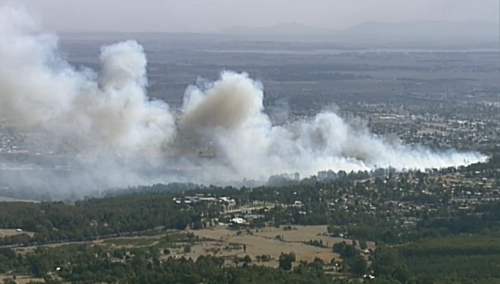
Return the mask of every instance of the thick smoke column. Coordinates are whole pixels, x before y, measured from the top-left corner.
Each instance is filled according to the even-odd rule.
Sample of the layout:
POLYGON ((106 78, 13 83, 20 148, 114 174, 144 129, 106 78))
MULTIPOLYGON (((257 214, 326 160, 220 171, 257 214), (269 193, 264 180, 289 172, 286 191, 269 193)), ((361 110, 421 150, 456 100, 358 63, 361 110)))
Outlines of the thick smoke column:
POLYGON ((132 40, 101 48, 101 71, 77 70, 59 57, 57 38, 53 35, 41 34, 35 22, 23 11, 6 7, 0 9, 0 123, 6 123, 18 131, 38 129, 56 138, 65 145, 70 145, 79 164, 88 165, 80 168, 78 174, 53 183, 85 184, 88 190, 101 190, 109 187, 158 182, 184 181, 199 182, 223 182, 231 180, 253 179, 266 180, 270 175, 299 172, 303 177, 325 170, 368 170, 377 167, 392 167, 400 169, 458 166, 485 160, 483 156, 475 153, 435 152, 422 148, 411 148, 398 144, 390 144, 371 134, 366 127, 353 127, 333 112, 326 111, 308 119, 289 122, 280 126, 273 125, 263 108, 263 86, 246 75, 223 71, 220 80, 200 86, 192 86, 187 89, 180 117, 177 121, 165 102, 151 100, 146 96, 147 78, 146 69, 147 61, 142 47, 132 40), (197 172, 182 178, 161 171, 153 176, 144 176, 142 169, 153 167, 199 168, 197 172), (194 159, 185 153, 194 153, 203 148, 214 152, 215 158, 206 160, 194 159), (136 167, 127 167, 132 162, 136 167))
POLYGON ((166 104, 158 101, 150 102, 145 93, 146 82, 146 59, 142 47, 135 42, 125 42, 102 48, 101 62, 102 68, 101 75, 89 70, 77 71, 58 56, 57 39, 54 35, 37 34, 37 27, 25 13, 11 8, 0 8, 0 119, 9 121, 16 127, 21 128, 39 127, 52 134, 63 138, 85 153, 106 148, 122 153, 126 151, 133 153, 150 149, 156 149, 173 135, 174 121, 166 104))
POLYGON ((396 143, 390 143, 370 133, 366 127, 355 127, 348 124, 335 113, 326 111, 308 119, 290 122, 283 126, 275 126, 263 111, 263 90, 261 84, 252 80, 245 74, 238 74, 224 71, 220 80, 207 88, 188 88, 185 104, 185 114, 182 121, 183 128, 202 135, 208 140, 215 141, 219 155, 225 158, 236 177, 255 178, 264 178, 270 174, 291 173, 298 172, 304 176, 312 175, 325 170, 369 170, 378 167, 393 167, 397 169, 413 169, 438 168, 469 164, 485 158, 475 153, 461 153, 450 151, 437 153, 425 148, 412 148, 396 143))

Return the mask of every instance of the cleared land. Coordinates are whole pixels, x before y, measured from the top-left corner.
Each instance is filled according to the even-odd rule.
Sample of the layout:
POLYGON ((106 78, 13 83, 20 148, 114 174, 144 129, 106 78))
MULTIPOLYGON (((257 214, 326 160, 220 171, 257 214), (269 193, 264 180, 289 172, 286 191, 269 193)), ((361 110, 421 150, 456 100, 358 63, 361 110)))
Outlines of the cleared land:
MULTIPOLYGON (((18 276, 17 278, 16 276, 15 282, 18 284, 26 284, 32 282, 44 282, 44 279, 38 278, 34 278, 23 276, 18 276)), ((0 280, 9 279, 13 279, 12 276, 4 275, 0 275, 0 280)))
MULTIPOLYGON (((317 257, 328 263, 333 259, 340 260, 340 256, 332 251, 333 244, 345 241, 350 244, 351 240, 331 237, 326 235, 327 231, 327 226, 297 226, 290 230, 285 230, 282 228, 270 228, 247 230, 244 229, 240 230, 229 229, 223 226, 214 228, 201 230, 192 232, 201 239, 206 239, 194 245, 189 253, 184 253, 183 248, 172 250, 172 255, 178 257, 184 257, 196 259, 202 255, 213 255, 230 259, 236 257, 242 257, 249 255, 255 261, 258 256, 269 255, 272 261, 259 264, 267 266, 278 266, 277 260, 282 252, 286 253, 293 252, 296 254, 297 262, 301 260, 312 261, 317 257), (305 243, 311 241, 321 241, 325 247, 312 246, 305 243), (246 252, 243 250, 246 245, 246 252)), ((369 243, 369 248, 374 248, 374 243, 369 243)))
MULTIPOLYGON (((252 264, 270 267, 279 267, 278 261, 281 253, 295 252, 296 256, 295 267, 301 260, 310 262, 317 258, 322 259, 325 263, 329 263, 333 260, 340 262, 340 256, 332 251, 333 244, 343 242, 351 243, 352 240, 327 236, 327 226, 298 226, 283 228, 243 229, 232 229, 225 226, 219 226, 211 228, 193 231, 194 230, 163 232, 157 235, 149 236, 122 237, 84 242, 75 242, 46 245, 46 247, 71 246, 86 243, 91 245, 100 246, 109 251, 113 250, 122 251, 122 257, 116 257, 114 261, 123 261, 124 257, 136 253, 133 251, 148 251, 153 247, 159 249, 162 260, 171 257, 196 259, 201 256, 208 255, 226 258, 225 265, 229 266, 242 265, 242 259, 247 255, 251 257, 252 264), (261 256, 267 256, 270 260, 260 261, 261 256), (317 246, 305 243, 314 242, 317 246)), ((22 284, 32 281, 43 281, 40 279, 29 278, 24 276, 18 276, 16 282, 22 284)), ((36 248, 32 247, 16 247, 15 250, 21 253, 26 253, 36 248)), ((328 273, 342 276, 332 264, 328 273)), ((6 275, 0 275, 0 281, 4 279, 13 277, 6 275)), ((374 248, 374 243, 368 243, 369 248, 374 248)))
MULTIPOLYGON (((91 243, 96 245, 128 249, 154 247, 170 250, 170 254, 164 254, 162 258, 174 257, 178 258, 183 257, 195 259, 203 255, 209 255, 231 259, 248 255, 253 259, 254 263, 273 267, 278 265, 277 261, 281 253, 295 252, 298 262, 301 260, 312 261, 317 257, 328 263, 334 258, 339 262, 340 256, 332 251, 333 244, 345 241, 350 244, 351 240, 327 236, 327 226, 294 226, 291 231, 283 228, 268 228, 247 230, 230 229, 223 225, 212 228, 200 230, 168 233, 171 241, 165 241, 165 234, 153 236, 122 237, 90 242, 77 242, 46 245, 48 247, 54 247, 72 244, 91 243), (256 262, 257 256, 268 255, 272 261, 259 263, 256 262), (186 242, 185 236, 189 233, 193 233, 196 239, 193 243, 186 242), (321 241, 325 246, 321 247, 305 244, 310 241, 321 241), (188 253, 184 251, 186 246, 192 247, 188 253), (243 250, 246 245, 246 252, 243 250)), ((25 253, 36 248, 34 247, 15 248, 17 251, 25 253)), ((16 230, 2 230, 14 234, 16 230)), ((369 248, 374 248, 374 243, 368 243, 369 248)))
POLYGON ((14 229, 0 229, 0 238, 5 237, 13 236, 23 234, 27 234, 31 236, 31 238, 34 234, 35 233, 21 231, 19 232, 14 229))
POLYGON ((296 253, 297 261, 303 260, 312 261, 316 257, 320 258, 326 262, 330 262, 333 258, 338 259, 341 257, 332 251, 332 247, 334 243, 344 241, 344 239, 334 238, 317 235, 327 232, 326 226, 314 226, 310 227, 295 227, 290 231, 274 228, 268 228, 256 230, 249 230, 250 234, 245 230, 230 230, 224 227, 220 227, 193 232, 199 237, 216 240, 212 242, 203 242, 192 247, 191 253, 181 255, 195 259, 202 255, 215 255, 221 257, 243 257, 248 254, 254 261, 258 256, 269 255, 273 261, 261 264, 269 266, 277 266, 277 261, 282 252, 288 253, 292 252, 296 253), (305 243, 311 240, 323 241, 324 248, 305 244, 305 243), (245 253, 243 246, 247 248, 245 253))
POLYGON ((13 198, 5 197, 0 196, 0 202, 22 202, 35 203, 39 203, 39 201, 30 200, 22 199, 17 199, 13 198))

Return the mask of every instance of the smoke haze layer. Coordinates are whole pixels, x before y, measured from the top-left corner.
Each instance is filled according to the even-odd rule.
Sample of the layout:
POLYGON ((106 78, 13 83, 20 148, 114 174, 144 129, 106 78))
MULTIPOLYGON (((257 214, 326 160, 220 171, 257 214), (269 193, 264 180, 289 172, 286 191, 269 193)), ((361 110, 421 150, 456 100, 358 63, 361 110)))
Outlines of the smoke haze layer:
POLYGON ((262 84, 251 79, 248 75, 225 71, 217 82, 187 87, 183 105, 178 116, 162 101, 149 99, 146 93, 147 81, 146 67, 147 61, 142 46, 133 40, 103 47, 100 56, 101 70, 77 69, 71 66, 59 56, 58 39, 55 35, 41 33, 38 26, 30 16, 21 10, 4 7, 0 9, 0 123, 6 124, 15 132, 37 130, 47 134, 63 147, 72 149, 67 158, 77 165, 77 171, 63 177, 46 174, 42 178, 28 175, 23 178, 34 184, 69 184, 73 189, 77 184, 83 191, 161 182, 187 181, 201 183, 220 183, 245 179, 266 180, 272 175, 297 172, 302 176, 309 176, 325 170, 369 170, 378 167, 393 167, 397 169, 416 169, 458 166, 485 160, 479 153, 460 153, 455 151, 437 152, 421 147, 410 147, 397 143, 391 143, 370 133, 367 127, 353 126, 331 111, 324 111, 311 118, 287 122, 281 125, 273 125, 263 106, 264 93, 262 84), (199 152, 210 153, 211 159, 198 159, 199 152), (170 170, 184 169, 182 176, 170 170))

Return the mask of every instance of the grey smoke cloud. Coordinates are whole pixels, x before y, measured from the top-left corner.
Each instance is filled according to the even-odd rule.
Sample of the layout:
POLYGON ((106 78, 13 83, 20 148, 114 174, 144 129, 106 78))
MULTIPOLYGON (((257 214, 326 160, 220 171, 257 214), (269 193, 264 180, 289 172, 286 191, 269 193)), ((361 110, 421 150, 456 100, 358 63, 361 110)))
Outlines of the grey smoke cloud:
MULTIPOLYGON (((370 170, 379 167, 393 167, 397 169, 414 169, 437 168, 462 165, 484 160, 484 157, 476 153, 459 153, 455 151, 435 152, 425 148, 411 148, 396 142, 390 143, 384 139, 374 135, 365 127, 349 124, 332 111, 324 111, 313 117, 289 122, 282 126, 274 125, 262 109, 263 90, 261 85, 251 80, 248 75, 225 72, 212 88, 198 96, 202 98, 197 100, 197 105, 202 106, 206 115, 203 120, 211 123, 202 128, 211 141, 215 141, 220 154, 230 165, 229 169, 236 175, 232 178, 265 179, 272 175, 297 172, 304 176, 312 175, 325 170, 344 171, 370 170), (229 127, 225 124, 217 124, 219 112, 228 106, 213 103, 219 99, 214 94, 219 95, 220 88, 224 94, 230 88, 232 99, 231 107, 236 109, 226 113, 225 119, 240 122, 229 127)), ((194 93, 201 93, 199 89, 194 93)), ((197 108, 190 110, 196 112, 197 108)), ((188 115, 194 115, 188 111, 188 115)))
POLYGON ((0 91, 0 117, 15 122, 16 127, 40 127, 54 135, 78 144, 86 152, 94 148, 108 147, 119 151, 140 151, 157 148, 166 139, 173 134, 172 130, 174 122, 167 105, 159 101, 150 101, 145 94, 146 82, 146 59, 141 46, 134 42, 125 42, 103 48, 101 58, 101 75, 91 70, 78 71, 60 58, 57 49, 57 39, 54 35, 38 34, 36 24, 22 11, 6 7, 1 9, 0 42, 0 91))
POLYGON ((485 160, 480 153, 434 152, 425 148, 413 148, 375 136, 365 126, 350 124, 333 112, 326 110, 310 118, 273 125, 263 106, 264 93, 262 84, 251 79, 248 74, 222 72, 219 81, 187 87, 182 109, 177 113, 164 102, 149 99, 146 93, 147 79, 146 69, 147 61, 142 47, 133 40, 103 47, 101 51, 101 70, 77 70, 59 57, 56 35, 41 33, 35 21, 24 11, 8 7, 0 7, 0 121, 7 121, 17 131, 33 128, 41 130, 66 145, 73 145, 73 159, 79 166, 78 171, 62 179, 45 175, 43 182, 55 184, 85 185, 86 190, 161 182, 186 181, 202 183, 219 183, 247 179, 266 180, 272 175, 298 172, 304 177, 325 170, 369 170, 378 167, 391 167, 405 169, 458 166, 485 160), (206 147, 217 156, 211 160, 192 159, 201 147, 206 147), (198 169, 181 176, 169 174, 166 168, 198 169), (151 168, 159 168, 158 173, 147 172, 151 168))

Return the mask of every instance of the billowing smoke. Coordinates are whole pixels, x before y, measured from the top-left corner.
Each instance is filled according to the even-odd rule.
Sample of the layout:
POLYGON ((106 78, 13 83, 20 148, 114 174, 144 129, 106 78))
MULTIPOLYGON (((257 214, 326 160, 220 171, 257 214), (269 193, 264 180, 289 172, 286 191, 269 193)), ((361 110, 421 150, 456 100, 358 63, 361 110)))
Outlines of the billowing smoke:
POLYGON ((270 119, 263 111, 263 90, 261 84, 250 79, 248 75, 224 72, 220 80, 205 88, 190 88, 186 96, 185 111, 181 125, 185 128, 200 135, 207 141, 213 141, 217 147, 218 154, 225 158, 236 177, 261 178, 274 174, 299 172, 302 176, 313 175, 320 171, 329 170, 337 171, 368 170, 380 167, 392 167, 398 169, 411 169, 438 168, 462 165, 483 160, 482 156, 475 153, 461 153, 450 151, 437 153, 425 148, 411 148, 395 142, 391 143, 370 133, 368 128, 355 124, 351 125, 336 114, 329 111, 322 112, 311 118, 290 122, 280 126, 273 125, 270 119))
POLYGON ((125 42, 102 48, 101 60, 102 70, 99 75, 91 70, 76 70, 60 58, 57 49, 57 38, 52 35, 39 34, 28 16, 20 11, 4 7, 0 12, 0 118, 12 122, 14 126, 26 128, 39 127, 58 137, 65 139, 83 152, 99 151, 105 148, 119 153, 130 152, 134 153, 151 149, 158 149, 161 144, 172 137, 175 123, 167 105, 159 101, 150 101, 145 94, 147 62, 142 47, 135 42, 125 42))
MULTIPOLYGON (((399 169, 457 166, 484 160, 478 153, 434 152, 424 148, 412 148, 396 143, 390 143, 371 134, 367 128, 349 124, 332 111, 324 111, 311 118, 274 125, 264 111, 263 100, 263 85, 250 79, 247 74, 223 72, 219 81, 188 87, 178 120, 165 102, 152 100, 146 96, 147 78, 146 69, 147 61, 142 47, 132 40, 101 48, 101 70, 77 69, 71 66, 60 57, 58 50, 58 39, 53 35, 40 33, 38 25, 22 10, 5 7, 0 9, 0 124, 18 132, 36 130, 46 134, 71 152, 65 156, 78 165, 76 173, 65 176, 64 180, 58 179, 58 188, 66 184, 83 186, 89 191, 108 187, 172 181, 213 182, 248 179, 266 180, 271 175, 297 172, 306 177, 324 170, 367 170, 379 167, 393 167, 399 169), (187 170, 183 176, 170 172, 171 168, 187 170), (212 159, 198 159, 199 154, 207 154, 212 159)), ((51 183, 56 177, 44 174, 44 179, 34 179, 32 184, 51 183)))

